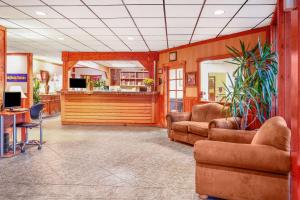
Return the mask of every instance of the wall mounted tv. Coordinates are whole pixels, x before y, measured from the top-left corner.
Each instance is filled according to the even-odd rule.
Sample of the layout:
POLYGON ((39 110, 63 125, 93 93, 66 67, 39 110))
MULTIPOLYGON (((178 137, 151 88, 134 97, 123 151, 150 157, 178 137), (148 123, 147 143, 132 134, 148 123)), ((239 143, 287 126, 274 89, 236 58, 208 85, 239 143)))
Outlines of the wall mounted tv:
POLYGON ((77 78, 70 78, 69 81, 69 87, 72 88, 85 88, 87 87, 86 80, 87 79, 77 78))

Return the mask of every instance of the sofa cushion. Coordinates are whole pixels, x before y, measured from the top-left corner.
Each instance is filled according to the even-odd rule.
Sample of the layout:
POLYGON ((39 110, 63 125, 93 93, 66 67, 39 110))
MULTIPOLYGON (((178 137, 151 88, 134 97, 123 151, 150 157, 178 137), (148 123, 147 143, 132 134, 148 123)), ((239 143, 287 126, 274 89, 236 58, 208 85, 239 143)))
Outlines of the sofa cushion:
POLYGON ((194 122, 194 121, 190 123, 189 127, 188 132, 198 135, 205 137, 209 136, 208 135, 208 130, 209 122, 194 122))
POLYGON ((265 122, 258 131, 254 137, 251 144, 269 145, 281 150, 288 151, 290 150, 290 140, 291 134, 290 130, 287 126, 286 122, 285 121, 282 117, 278 116, 270 119, 265 122))
POLYGON ((190 125, 191 121, 178 121, 180 122, 176 122, 172 123, 172 130, 183 132, 187 133, 188 131, 188 126, 190 125))

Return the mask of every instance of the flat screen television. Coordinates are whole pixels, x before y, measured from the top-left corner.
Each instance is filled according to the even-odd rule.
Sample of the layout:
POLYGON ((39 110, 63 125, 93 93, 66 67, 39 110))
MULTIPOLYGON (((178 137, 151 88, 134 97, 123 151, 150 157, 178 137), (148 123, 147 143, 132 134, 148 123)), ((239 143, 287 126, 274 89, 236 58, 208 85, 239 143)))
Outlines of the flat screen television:
POLYGON ((78 78, 70 78, 69 80, 69 84, 70 88, 84 88, 88 87, 86 85, 86 79, 78 78))
POLYGON ((5 92, 4 95, 4 107, 7 108, 21 107, 21 92, 5 92))

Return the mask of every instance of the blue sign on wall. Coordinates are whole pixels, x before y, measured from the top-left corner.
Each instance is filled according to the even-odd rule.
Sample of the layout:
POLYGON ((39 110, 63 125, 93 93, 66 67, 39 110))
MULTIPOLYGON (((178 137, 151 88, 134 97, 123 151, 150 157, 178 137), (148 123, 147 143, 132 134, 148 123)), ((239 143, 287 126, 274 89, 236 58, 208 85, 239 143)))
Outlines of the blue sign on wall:
POLYGON ((7 82, 27 82, 27 74, 7 74, 6 78, 7 80, 7 82))

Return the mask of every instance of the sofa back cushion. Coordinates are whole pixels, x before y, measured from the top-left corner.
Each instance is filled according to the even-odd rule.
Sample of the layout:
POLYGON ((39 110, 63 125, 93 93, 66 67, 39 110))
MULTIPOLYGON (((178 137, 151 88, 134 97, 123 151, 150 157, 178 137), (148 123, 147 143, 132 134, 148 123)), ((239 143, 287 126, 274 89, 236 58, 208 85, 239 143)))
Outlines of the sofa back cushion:
POLYGON ((281 150, 288 151, 290 150, 290 142, 291 134, 290 130, 287 126, 286 122, 282 117, 278 116, 269 119, 263 124, 254 137, 251 144, 256 144, 272 146, 276 148, 281 150))
POLYGON ((202 122, 208 122, 214 119, 220 118, 224 118, 225 117, 225 113, 223 110, 223 106, 217 103, 208 103, 206 104, 202 104, 193 106, 192 112, 192 116, 191 120, 193 121, 202 122))

